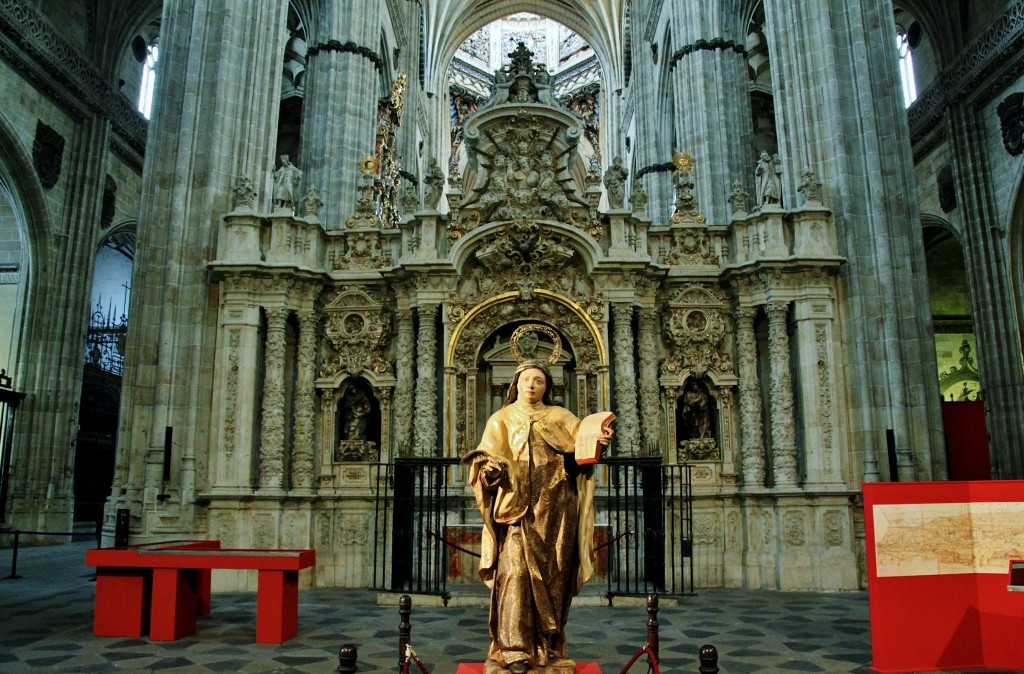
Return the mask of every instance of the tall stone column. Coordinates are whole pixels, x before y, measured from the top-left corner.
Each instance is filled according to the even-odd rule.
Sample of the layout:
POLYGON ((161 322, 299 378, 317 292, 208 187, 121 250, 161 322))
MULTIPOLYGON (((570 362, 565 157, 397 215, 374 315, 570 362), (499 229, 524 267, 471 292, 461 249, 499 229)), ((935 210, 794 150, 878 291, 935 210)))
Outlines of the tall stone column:
MULTIPOLYGON (((852 331, 845 343, 852 447, 885 458, 887 429, 895 433, 901 481, 944 475, 945 467, 937 372, 925 275, 918 273, 925 265, 914 170, 898 72, 894 65, 894 31, 891 0, 822 0, 815 2, 764 0, 766 22, 765 33, 772 56, 772 77, 779 149, 783 162, 783 201, 787 204, 797 203, 798 176, 805 166, 812 168, 823 182, 822 197, 834 213, 837 231, 844 237, 840 247, 848 261, 843 271, 848 284, 844 322, 852 331)), ((875 462, 863 459, 860 464, 868 468, 875 462)))
POLYGON ((795 487, 798 480, 795 437, 794 402, 790 369, 790 347, 787 329, 788 304, 784 302, 770 302, 765 309, 768 317, 771 405, 771 423, 773 480, 776 487, 795 487))
POLYGON ((955 157, 957 198, 964 218, 964 253, 971 295, 980 377, 984 391, 987 430, 989 435, 993 477, 1021 479, 1024 475, 1024 456, 1019 449, 1024 446, 1024 373, 1021 366, 1021 333, 1013 308, 1019 300, 1008 271, 1010 267, 1006 253, 1005 232, 991 225, 999 220, 992 180, 984 118, 978 110, 966 104, 952 105, 947 118, 955 157))
POLYGON ((316 311, 312 310, 299 311, 299 332, 297 352, 297 373, 295 391, 294 433, 291 469, 291 487, 298 489, 312 489, 314 485, 314 458, 316 393, 315 392, 317 333, 319 317, 316 311))
POLYGON ((735 312, 737 343, 737 361, 739 381, 739 401, 740 413, 742 470, 744 487, 765 486, 765 464, 763 440, 762 409, 757 370, 757 353, 754 320, 757 311, 752 307, 739 306, 735 312))
POLYGON ((413 417, 413 399, 415 379, 414 361, 415 344, 414 318, 411 307, 399 312, 395 347, 396 355, 396 386, 393 405, 394 430, 392 446, 395 450, 393 456, 410 456, 413 445, 413 427, 405 422, 413 417))
POLYGON ((613 356, 615 384, 615 405, 617 417, 617 443, 620 449, 620 454, 626 456, 637 456, 640 440, 640 433, 637 406, 637 392, 634 357, 634 342, 632 328, 632 318, 633 308, 630 303, 612 304, 613 332, 613 356))
POLYGON ((662 448, 663 432, 658 376, 659 350, 657 310, 653 308, 644 308, 639 311, 639 365, 640 379, 639 386, 640 410, 643 444, 643 453, 647 455, 658 455, 660 450, 669 451, 669 447, 662 448))
MULTIPOLYGON (((196 518, 206 519, 206 512, 196 512, 194 494, 185 493, 189 480, 187 462, 177 464, 177 448, 219 460, 224 449, 212 441, 219 431, 213 425, 214 378, 218 312, 208 270, 209 251, 216 249, 219 215, 232 210, 232 189, 242 176, 264 186, 276 140, 288 0, 221 0, 216 8, 189 0, 164 0, 161 10, 160 68, 149 125, 140 200, 139 224, 124 374, 118 464, 110 508, 129 508, 142 517, 140 540, 146 541, 161 488, 158 471, 141 469, 162 447, 166 427, 174 429, 170 490, 174 496, 159 507, 161 522, 177 521, 161 529, 163 537, 172 531, 195 532, 196 518), (209 49, 196 49, 197 44, 218 45, 209 49)), ((202 478, 195 486, 200 493, 209 487, 202 478)))
POLYGON ((284 480, 285 401, 284 386, 286 322, 289 312, 285 307, 266 308, 267 330, 265 349, 264 378, 261 425, 261 442, 259 454, 259 465, 260 489, 281 489, 285 487, 284 480))
POLYGON ((305 74, 300 166, 305 173, 306 185, 317 185, 325 203, 318 215, 327 229, 344 229, 346 218, 354 212, 359 174, 357 163, 360 157, 374 154, 378 97, 385 95, 380 89, 380 74, 389 55, 378 53, 380 16, 377 3, 320 0, 316 3, 318 20, 309 27, 307 65, 305 74), (339 162, 338 157, 349 158, 339 162))
POLYGON ((753 154, 751 148, 753 129, 749 99, 747 65, 744 55, 745 34, 738 21, 723 24, 715 11, 709 11, 702 2, 672 2, 671 6, 674 54, 665 54, 674 96, 675 151, 686 151, 695 158, 697 166, 696 196, 710 222, 728 222, 727 185, 743 178, 748 189, 752 178, 753 154))
POLYGON ((419 309, 419 332, 417 341, 414 444, 416 456, 429 456, 437 447, 437 394, 436 355, 437 319, 438 305, 421 305, 419 309))

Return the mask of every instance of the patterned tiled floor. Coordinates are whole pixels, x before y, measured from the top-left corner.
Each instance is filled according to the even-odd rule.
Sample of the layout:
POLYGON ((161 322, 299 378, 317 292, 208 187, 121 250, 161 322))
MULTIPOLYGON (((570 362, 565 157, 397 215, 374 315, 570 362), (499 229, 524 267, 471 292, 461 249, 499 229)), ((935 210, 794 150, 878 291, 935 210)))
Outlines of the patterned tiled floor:
MULTIPOLYGON (((48 671, 73 672, 146 671, 209 672, 331 672, 337 668, 339 646, 350 643, 358 647, 358 672, 396 672, 399 613, 395 606, 377 606, 375 593, 359 590, 316 589, 301 591, 298 637, 278 646, 255 645, 255 594, 215 594, 212 614, 200 618, 197 633, 175 642, 152 642, 144 638, 94 638, 91 634, 93 587, 90 570, 82 565, 89 542, 54 547, 20 549, 18 563, 19 580, 0 580, 0 672, 48 671)), ((659 615, 661 670, 670 673, 698 672, 698 648, 708 642, 718 647, 721 673, 867 672, 871 657, 866 593, 785 593, 761 591, 704 590, 673 605, 662 605, 659 615)), ((411 644, 431 674, 453 674, 459 662, 480 660, 487 642, 486 607, 430 607, 413 604, 411 644)), ((646 639, 646 610, 642 604, 630 606, 575 606, 570 617, 570 657, 598 662, 606 674, 617 674, 646 639)), ((0 574, 9 574, 11 550, 0 550, 0 574)), ((631 671, 644 674, 648 668, 641 661, 631 671)), ((597 599, 595 587, 589 599, 597 599)))

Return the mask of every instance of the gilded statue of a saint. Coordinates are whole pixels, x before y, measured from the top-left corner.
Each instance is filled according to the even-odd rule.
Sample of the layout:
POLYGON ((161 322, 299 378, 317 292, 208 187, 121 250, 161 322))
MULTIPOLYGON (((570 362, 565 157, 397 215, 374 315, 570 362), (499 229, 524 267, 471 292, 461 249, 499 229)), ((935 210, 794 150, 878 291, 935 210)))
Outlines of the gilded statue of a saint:
MULTIPOLYGON (((514 674, 547 667, 571 669, 575 664, 566 658, 565 628, 570 602, 593 573, 594 485, 592 465, 579 465, 573 457, 581 421, 567 409, 552 404, 552 376, 544 364, 529 360, 517 367, 503 407, 490 417, 478 448, 463 459, 470 467, 470 482, 484 521, 480 575, 491 590, 489 621, 490 644, 485 674, 498 674, 506 670, 514 674)), ((605 446, 611 439, 611 430, 602 431, 596 440, 605 446)))

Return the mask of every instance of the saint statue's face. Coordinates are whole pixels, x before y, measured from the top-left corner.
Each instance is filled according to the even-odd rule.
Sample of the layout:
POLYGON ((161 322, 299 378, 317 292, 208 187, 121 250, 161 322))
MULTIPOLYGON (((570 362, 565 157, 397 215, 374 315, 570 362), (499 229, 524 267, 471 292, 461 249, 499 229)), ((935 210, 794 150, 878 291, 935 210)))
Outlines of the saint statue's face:
POLYGON ((543 398, 547 383, 545 375, 542 370, 535 368, 530 368, 521 372, 517 383, 518 397, 526 403, 532 405, 539 403, 543 398))

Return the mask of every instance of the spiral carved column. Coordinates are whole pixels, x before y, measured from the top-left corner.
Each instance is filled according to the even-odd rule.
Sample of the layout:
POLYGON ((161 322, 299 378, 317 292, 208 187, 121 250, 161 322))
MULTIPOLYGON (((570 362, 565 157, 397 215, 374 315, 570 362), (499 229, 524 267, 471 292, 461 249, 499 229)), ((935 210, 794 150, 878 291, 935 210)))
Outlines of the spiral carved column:
POLYGON ((261 439, 259 458, 260 489, 275 488, 280 489, 284 487, 284 438, 285 398, 284 394, 285 342, 286 322, 289 312, 287 308, 266 308, 267 330, 265 350, 265 375, 262 408, 261 439))
POLYGON ((795 437, 794 402, 790 369, 790 349, 787 328, 787 318, 788 304, 784 302, 771 302, 767 306, 769 341, 769 353, 771 376, 771 422, 774 485, 785 487, 796 486, 798 479, 795 437))
POLYGON ((291 471, 292 487, 306 489, 313 487, 315 406, 316 402, 315 387, 315 370, 318 318, 316 311, 308 310, 299 313, 299 335, 297 353, 298 366, 295 397, 294 437, 291 471))
POLYGON ((427 456, 437 448, 437 426, 436 355, 436 327, 437 305, 428 305, 419 307, 419 331, 417 343, 417 351, 415 401, 415 453, 419 456, 427 456))
POLYGON ((619 447, 619 454, 626 456, 636 456, 640 438, 637 404, 637 389, 634 371, 632 319, 633 307, 629 304, 616 304, 612 306, 613 326, 613 344, 614 354, 616 407, 619 447))
POLYGON ((735 312, 738 356, 740 423, 742 435, 741 451, 743 483, 748 486, 763 486, 765 481, 765 465, 763 441, 762 406, 758 383, 757 366, 757 353, 754 326, 755 309, 751 307, 738 307, 735 312))

